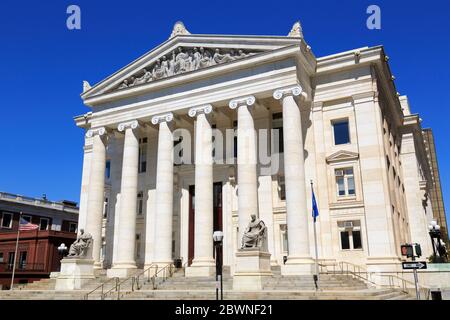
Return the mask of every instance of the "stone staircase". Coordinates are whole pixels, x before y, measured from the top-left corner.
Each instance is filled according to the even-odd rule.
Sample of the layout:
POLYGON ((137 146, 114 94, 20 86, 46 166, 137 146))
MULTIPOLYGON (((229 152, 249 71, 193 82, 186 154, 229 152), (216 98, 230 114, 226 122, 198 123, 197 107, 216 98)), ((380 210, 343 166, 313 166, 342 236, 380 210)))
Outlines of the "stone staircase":
MULTIPOLYGON (((415 298, 396 289, 379 289, 369 288, 364 282, 345 275, 339 275, 321 274, 319 281, 319 290, 315 289, 313 278, 309 276, 282 276, 279 268, 273 268, 273 276, 266 279, 262 291, 258 292, 237 292, 232 290, 232 278, 228 267, 224 267, 223 286, 223 294, 225 300, 341 300, 396 300, 413 299, 415 298)), ((119 299, 127 300, 215 300, 216 277, 207 277, 185 278, 183 269, 178 269, 172 277, 164 281, 160 280, 155 291, 152 283, 140 279, 140 290, 131 291, 131 280, 121 284, 119 295, 115 290, 104 299, 111 300, 119 299)), ((97 278, 87 283, 82 290, 70 291, 54 291, 56 279, 45 279, 19 287, 12 291, 0 291, 0 299, 9 299, 76 300, 83 299, 86 294, 108 280, 105 272, 101 272, 97 278)), ((101 299, 100 289, 89 295, 89 299, 101 299)), ((105 287, 105 292, 116 284, 111 280, 105 287)))

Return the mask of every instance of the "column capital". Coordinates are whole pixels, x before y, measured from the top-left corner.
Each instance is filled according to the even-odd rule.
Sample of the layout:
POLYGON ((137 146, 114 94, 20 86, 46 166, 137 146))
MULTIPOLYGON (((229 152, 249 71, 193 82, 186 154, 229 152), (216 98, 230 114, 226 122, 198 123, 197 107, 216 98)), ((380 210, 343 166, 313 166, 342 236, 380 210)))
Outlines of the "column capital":
POLYGON ((86 135, 84 135, 88 138, 91 138, 95 136, 96 135, 102 136, 106 134, 106 128, 104 127, 99 127, 97 128, 89 129, 86 133, 86 135))
POLYGON ((291 96, 297 96, 302 95, 305 99, 306 97, 306 93, 305 93, 300 85, 295 85, 293 86, 276 89, 273 94, 274 99, 279 100, 287 96, 293 95, 291 96))
POLYGON ((168 113, 161 114, 153 116, 151 120, 152 124, 155 125, 159 124, 163 122, 170 122, 174 120, 174 116, 172 112, 168 112, 168 113))
POLYGON ((136 120, 131 120, 133 121, 124 122, 119 124, 118 127, 118 131, 121 132, 122 132, 129 128, 133 129, 137 129, 139 126, 139 122, 136 120))
POLYGON ((188 112, 188 115, 193 118, 197 116, 198 114, 202 114, 202 113, 206 115, 211 113, 213 108, 211 104, 206 104, 208 105, 203 105, 190 108, 188 112))
POLYGON ((231 109, 235 109, 240 106, 245 105, 250 106, 254 104, 256 100, 254 96, 252 95, 248 96, 246 96, 233 99, 229 102, 229 106, 231 109))

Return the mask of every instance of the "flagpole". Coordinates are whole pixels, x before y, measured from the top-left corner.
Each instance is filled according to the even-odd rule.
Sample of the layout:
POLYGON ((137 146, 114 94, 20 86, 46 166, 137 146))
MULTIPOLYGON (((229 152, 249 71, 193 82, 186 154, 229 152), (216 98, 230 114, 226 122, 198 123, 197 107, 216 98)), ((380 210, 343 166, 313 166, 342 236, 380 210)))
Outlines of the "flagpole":
POLYGON ((22 215, 22 212, 20 212, 19 217, 19 221, 17 234, 16 241, 15 252, 13 266, 11 281, 10 290, 13 290, 13 286, 14 282, 15 272, 17 257, 18 248, 20 233, 20 223, 22 215))
MULTIPOLYGON (((316 286, 316 290, 318 289, 319 277, 318 255, 318 253, 317 236, 316 225, 316 217, 314 217, 313 220, 314 239, 315 251, 315 270, 317 282, 316 286)), ((311 180, 310 183, 311 185, 312 197, 314 193, 313 186, 313 181, 311 180)))

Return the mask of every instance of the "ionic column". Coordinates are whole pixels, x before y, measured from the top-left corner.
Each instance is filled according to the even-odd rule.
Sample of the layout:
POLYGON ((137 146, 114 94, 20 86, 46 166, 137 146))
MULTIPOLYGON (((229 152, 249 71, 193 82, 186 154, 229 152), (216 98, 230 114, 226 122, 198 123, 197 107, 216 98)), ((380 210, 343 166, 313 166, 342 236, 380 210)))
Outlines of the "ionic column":
POLYGON ((213 243, 212 237, 213 233, 213 163, 212 151, 213 149, 212 136, 212 130, 211 125, 207 117, 212 111, 212 105, 202 106, 189 109, 189 117, 196 117, 195 132, 195 189, 199 192, 196 192, 195 220, 194 233, 194 258, 191 266, 186 269, 186 277, 205 276, 210 276, 214 274, 213 243))
POLYGON ((87 211, 85 232, 91 234, 93 239, 92 252, 92 258, 94 261, 94 268, 101 268, 101 259, 100 255, 102 244, 102 225, 104 201, 105 168, 106 166, 106 129, 102 126, 101 128, 91 129, 86 133, 86 138, 92 138, 93 142, 92 147, 92 156, 91 161, 87 200, 87 211))
POLYGON ((117 256, 113 259, 114 263, 112 269, 108 270, 108 276, 113 276, 123 278, 128 277, 136 269, 135 252, 136 230, 137 200, 139 143, 136 130, 139 127, 138 120, 128 122, 122 123, 118 125, 118 132, 125 132, 122 167, 120 213, 119 212, 118 234, 118 247, 116 252, 117 256))
POLYGON ((258 215, 258 201, 257 190, 258 186, 257 179, 257 153, 256 134, 253 117, 249 109, 255 102, 255 96, 249 96, 231 100, 228 106, 232 109, 237 109, 238 115, 237 144, 237 167, 238 189, 238 202, 239 240, 238 247, 240 247, 243 233, 251 219, 252 214, 258 215))
POLYGON ((308 226, 308 216, 310 213, 307 208, 304 156, 304 149, 302 133, 302 125, 300 109, 293 96, 306 96, 301 87, 297 85, 291 87, 279 89, 274 92, 273 97, 278 100, 282 99, 283 115, 284 160, 286 196, 287 226, 288 232, 288 260, 282 267, 282 274, 311 274, 313 263, 310 252, 308 226))
POLYGON ((172 113, 162 114, 152 117, 152 124, 159 125, 158 150, 157 159, 156 188, 156 207, 154 237, 154 245, 153 262, 161 267, 169 263, 173 263, 172 254, 173 204, 173 151, 173 134, 169 125, 174 118, 172 113))

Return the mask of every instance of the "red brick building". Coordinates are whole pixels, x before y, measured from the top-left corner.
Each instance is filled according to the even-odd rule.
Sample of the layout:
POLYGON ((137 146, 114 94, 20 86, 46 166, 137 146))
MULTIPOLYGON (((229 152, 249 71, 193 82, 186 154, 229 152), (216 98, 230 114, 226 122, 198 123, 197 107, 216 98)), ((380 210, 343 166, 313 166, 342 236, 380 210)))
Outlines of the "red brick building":
POLYGON ((35 231, 20 231, 15 270, 15 284, 31 282, 49 277, 50 273, 59 269, 60 257, 57 248, 63 243, 68 247, 76 239, 78 216, 78 208, 76 203, 70 201, 52 202, 44 198, 38 199, 0 192, 0 287, 5 290, 10 287, 15 251, 20 212, 22 212, 22 218, 40 227, 35 231))

